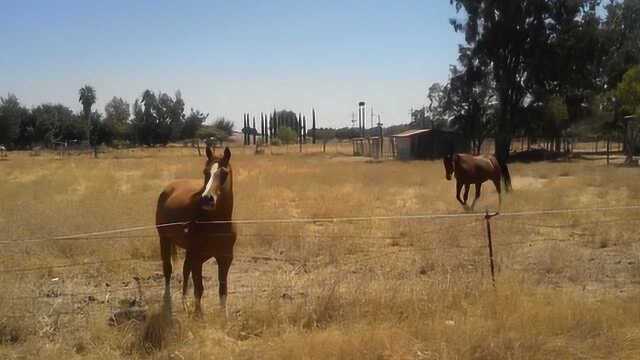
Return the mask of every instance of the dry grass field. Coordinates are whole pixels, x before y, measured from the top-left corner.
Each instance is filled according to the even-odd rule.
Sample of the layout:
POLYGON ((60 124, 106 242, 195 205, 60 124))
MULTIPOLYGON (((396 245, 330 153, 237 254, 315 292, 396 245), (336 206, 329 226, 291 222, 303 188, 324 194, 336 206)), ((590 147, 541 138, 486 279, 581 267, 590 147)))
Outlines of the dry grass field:
MULTIPOLYGON (((52 358, 277 359, 640 359, 640 242, 638 238, 639 210, 619 210, 520 216, 498 216, 492 220, 496 267, 496 289, 492 287, 486 244, 486 230, 482 218, 402 219, 350 222, 281 223, 242 224, 231 274, 227 317, 218 310, 215 260, 205 264, 205 319, 191 317, 191 292, 185 306, 179 293, 181 262, 174 263, 172 316, 163 316, 169 303, 164 300, 158 240, 152 229, 60 240, 41 240, 54 236, 153 225, 155 201, 164 184, 176 178, 201 177, 202 161, 187 148, 112 151, 95 160, 84 155, 59 158, 54 154, 13 153, 0 166, 0 359, 52 358), (147 319, 113 323, 108 319, 115 310, 147 307, 147 319)), ((441 161, 374 162, 342 155, 329 146, 326 154, 275 151, 258 157, 243 148, 233 148, 236 219, 320 218, 425 214, 464 214, 454 197, 454 183, 445 181, 441 161)), ((511 164, 514 192, 505 196, 502 211, 604 207, 640 204, 639 170, 604 166, 598 159, 555 163, 511 164)), ((496 190, 487 184, 476 211, 497 207, 496 190)))

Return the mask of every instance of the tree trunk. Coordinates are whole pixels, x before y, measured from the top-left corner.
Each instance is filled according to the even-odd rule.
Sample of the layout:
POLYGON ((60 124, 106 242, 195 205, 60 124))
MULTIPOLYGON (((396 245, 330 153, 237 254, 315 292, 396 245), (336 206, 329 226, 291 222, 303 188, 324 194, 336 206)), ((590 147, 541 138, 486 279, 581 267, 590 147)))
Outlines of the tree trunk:
POLYGON ((503 103, 499 116, 498 123, 498 127, 495 138, 495 155, 497 159, 500 163, 506 163, 509 157, 509 152, 511 144, 512 137, 510 122, 511 119, 509 118, 510 112, 509 110, 504 108, 505 106, 503 103))

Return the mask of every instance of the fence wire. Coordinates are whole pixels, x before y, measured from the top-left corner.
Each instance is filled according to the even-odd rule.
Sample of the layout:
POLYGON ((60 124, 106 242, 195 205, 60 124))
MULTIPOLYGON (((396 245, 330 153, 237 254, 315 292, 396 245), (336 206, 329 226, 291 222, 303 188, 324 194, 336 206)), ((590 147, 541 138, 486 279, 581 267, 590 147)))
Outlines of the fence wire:
MULTIPOLYGON (((299 239, 310 238, 321 239, 326 238, 398 240, 437 235, 452 230, 457 231, 484 223, 486 214, 478 213, 464 213, 460 214, 436 214, 360 217, 310 219, 302 218, 298 219, 250 220, 203 222, 201 223, 275 224, 318 223, 323 222, 336 223, 345 222, 414 220, 433 221, 448 219, 467 219, 472 220, 462 224, 456 222, 430 230, 421 234, 403 233, 395 235, 365 235, 302 233, 294 234, 290 233, 280 234, 242 233, 236 234, 240 237, 299 239)), ((639 222, 640 218, 612 219, 554 224, 550 225, 517 220, 520 217, 540 215, 571 214, 589 212, 605 212, 640 209, 640 205, 627 206, 523 211, 501 213, 499 217, 515 217, 505 224, 533 228, 566 229, 584 226, 628 222, 639 222)), ((135 235, 126 233, 172 226, 185 226, 187 222, 161 224, 156 226, 141 226, 87 233, 59 236, 47 238, 3 241, 0 244, 16 244, 27 242, 117 240, 137 238, 152 238, 158 235, 135 235)), ((343 266, 351 264, 363 264, 379 258, 409 253, 415 254, 438 250, 486 249, 486 244, 467 245, 440 243, 429 246, 401 247, 387 251, 380 249, 369 250, 370 255, 341 261, 336 265, 343 266)), ((148 290, 164 288, 164 285, 140 285, 136 286, 102 289, 91 292, 73 292, 0 298, 4 301, 14 301, 69 298, 83 298, 100 296, 107 294, 148 290)), ((105 260, 30 267, 2 269, 4 273, 23 273, 103 265, 116 263, 135 262, 153 262, 148 260, 132 258, 118 258, 105 260)), ((562 242, 583 242, 589 239, 546 238, 518 241, 494 242, 494 248, 522 246, 537 243, 562 242)), ((294 263, 297 261, 304 264, 304 260, 279 258, 267 256, 235 254, 243 259, 278 261, 294 263)), ((230 234, 215 234, 214 236, 227 236, 230 234)), ((484 227, 479 232, 484 237, 484 227)))

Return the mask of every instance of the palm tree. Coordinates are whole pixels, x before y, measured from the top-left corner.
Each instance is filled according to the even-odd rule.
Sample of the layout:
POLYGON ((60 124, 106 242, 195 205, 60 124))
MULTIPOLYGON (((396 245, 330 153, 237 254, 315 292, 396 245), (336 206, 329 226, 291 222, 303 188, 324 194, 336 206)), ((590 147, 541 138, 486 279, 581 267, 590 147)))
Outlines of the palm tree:
POLYGON ((83 114, 87 122, 87 140, 90 141, 90 128, 91 126, 90 121, 91 109, 92 105, 96 103, 96 93, 94 88, 90 85, 86 85, 79 89, 79 101, 83 107, 83 114))

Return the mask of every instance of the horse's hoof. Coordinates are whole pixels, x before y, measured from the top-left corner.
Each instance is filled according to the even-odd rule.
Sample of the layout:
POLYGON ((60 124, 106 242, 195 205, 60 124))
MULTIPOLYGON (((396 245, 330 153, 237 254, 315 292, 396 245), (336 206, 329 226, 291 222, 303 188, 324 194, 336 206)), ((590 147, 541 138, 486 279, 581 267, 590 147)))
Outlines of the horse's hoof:
POLYGON ((202 311, 203 310, 195 310, 192 315, 193 319, 198 320, 202 320, 204 319, 204 315, 202 311))

